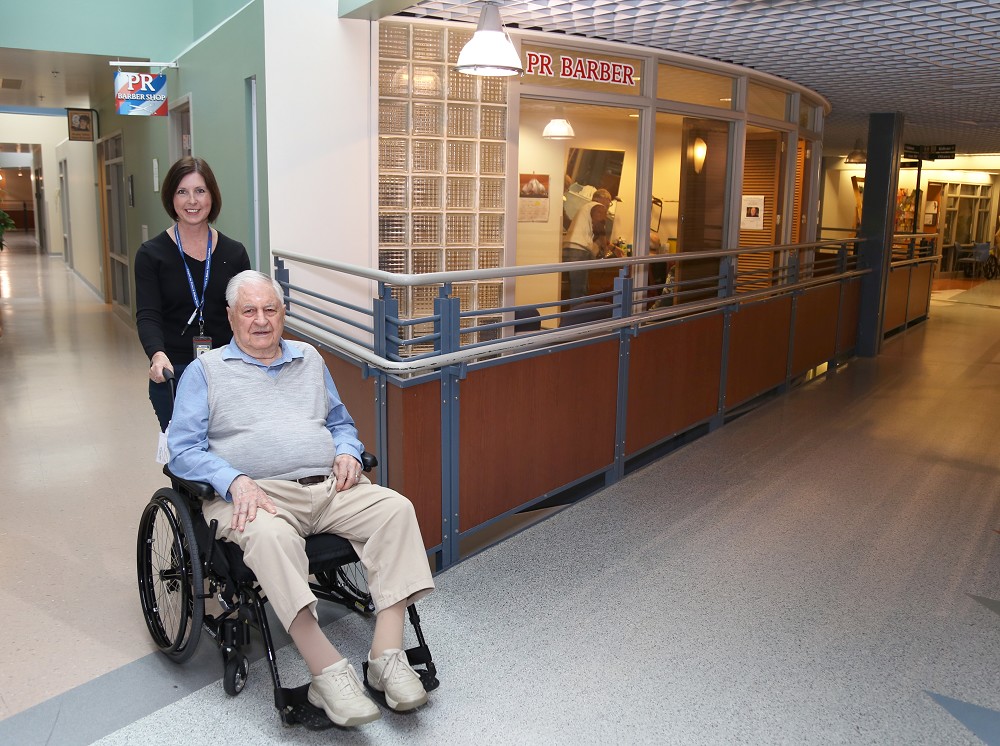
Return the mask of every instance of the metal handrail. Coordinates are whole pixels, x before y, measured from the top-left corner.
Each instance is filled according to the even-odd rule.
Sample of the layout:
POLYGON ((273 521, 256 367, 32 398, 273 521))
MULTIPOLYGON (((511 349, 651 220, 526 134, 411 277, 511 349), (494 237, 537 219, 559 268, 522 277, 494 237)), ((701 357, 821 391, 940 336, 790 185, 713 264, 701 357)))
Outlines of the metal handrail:
MULTIPOLYGON (((450 366, 467 364, 477 359, 500 354, 555 346, 586 338, 597 337, 650 323, 711 312, 728 306, 834 283, 869 273, 870 269, 857 269, 848 272, 820 277, 780 286, 723 297, 717 297, 641 312, 637 314, 544 331, 539 334, 519 336, 439 355, 401 361, 390 360, 357 343, 332 334, 326 329, 300 317, 296 317, 300 324, 308 328, 299 330, 304 331, 331 348, 353 356, 377 370, 396 375, 410 375, 428 373, 450 366)), ((372 272, 363 267, 351 267, 356 270, 372 272)), ((619 308, 621 303, 615 303, 610 308, 619 308)))
MULTIPOLYGON (((273 256, 339 272, 394 286, 409 287, 413 286, 496 279, 554 273, 568 271, 565 262, 472 270, 464 270, 415 274, 389 272, 280 249, 272 249, 273 256)), ((572 269, 576 271, 605 268, 609 266, 631 266, 666 262, 675 263, 716 258, 732 257, 749 254, 799 251, 803 249, 829 247, 843 247, 847 244, 855 243, 857 238, 840 239, 797 244, 660 254, 647 256, 599 259, 574 262, 572 269)))

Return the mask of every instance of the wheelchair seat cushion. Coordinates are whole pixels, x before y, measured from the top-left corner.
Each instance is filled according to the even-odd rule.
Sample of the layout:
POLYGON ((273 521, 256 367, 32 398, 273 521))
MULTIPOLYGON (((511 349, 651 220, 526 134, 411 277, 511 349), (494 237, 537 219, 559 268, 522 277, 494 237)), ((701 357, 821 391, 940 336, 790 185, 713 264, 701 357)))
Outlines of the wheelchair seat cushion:
MULTIPOLYGON (((324 571, 330 571, 344 564, 359 561, 350 542, 343 537, 331 534, 316 534, 306 538, 306 554, 309 560, 309 574, 324 571)), ((229 577, 237 583, 253 582, 256 577, 243 561, 243 552, 237 544, 220 540, 219 545, 225 553, 225 559, 229 569, 229 577)))

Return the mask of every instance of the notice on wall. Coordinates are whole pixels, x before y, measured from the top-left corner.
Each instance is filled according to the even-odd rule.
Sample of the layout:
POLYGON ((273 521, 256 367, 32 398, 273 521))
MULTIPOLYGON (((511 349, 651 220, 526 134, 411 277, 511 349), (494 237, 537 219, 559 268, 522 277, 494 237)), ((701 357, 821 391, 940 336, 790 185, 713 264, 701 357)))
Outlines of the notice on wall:
POLYGON ((763 230, 764 195, 743 195, 741 202, 740 225, 740 230, 763 230))
POLYGON ((155 75, 148 73, 142 73, 118 71, 114 74, 115 88, 116 114, 133 116, 166 116, 168 111, 168 103, 166 89, 166 78, 164 74, 155 75))
POLYGON ((519 174, 518 222, 548 222, 549 218, 550 204, 550 175, 524 174, 519 174))

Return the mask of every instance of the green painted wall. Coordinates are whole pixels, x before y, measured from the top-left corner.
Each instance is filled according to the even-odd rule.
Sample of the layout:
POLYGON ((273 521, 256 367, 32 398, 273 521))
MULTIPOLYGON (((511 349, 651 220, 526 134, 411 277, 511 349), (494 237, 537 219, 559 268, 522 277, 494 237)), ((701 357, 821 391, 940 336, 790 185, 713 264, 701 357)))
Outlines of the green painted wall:
POLYGON ((160 61, 169 60, 193 41, 194 0, 163 2, 159 0, 89 0, 85 3, 66 0, 34 0, 30 2, 5 2, 0 30, 0 47, 145 58, 160 61))
POLYGON ((176 78, 171 80, 171 96, 191 95, 192 127, 195 155, 205 158, 213 168, 223 194, 223 208, 216 225, 226 234, 244 243, 256 268, 258 261, 254 255, 253 240, 251 129, 249 119, 249 98, 247 78, 256 77, 257 84, 258 166, 263 193, 261 209, 262 247, 267 248, 266 203, 266 159, 263 0, 258 0, 247 7, 207 39, 182 57, 176 78))
POLYGON ((30 2, 5 2, 0 30, 0 47, 144 58, 156 61, 168 61, 224 20, 247 4, 248 0, 91 0, 85 3, 66 0, 34 0, 30 2))
MULTIPOLYGON (((247 246, 253 266, 259 266, 253 247, 252 183, 250 169, 251 136, 249 127, 246 78, 257 77, 261 236, 264 255, 268 251, 266 133, 263 37, 263 0, 255 0, 210 36, 201 41, 179 58, 177 69, 167 69, 169 102, 173 105, 185 96, 190 96, 194 154, 208 161, 216 175, 223 198, 223 206, 215 227, 247 246)), ((108 85, 99 101, 93 102, 100 115, 100 133, 103 138, 119 132, 123 135, 126 172, 133 179, 135 203, 126 213, 129 252, 131 261, 142 242, 142 226, 146 225, 151 238, 170 225, 170 220, 163 208, 159 191, 154 191, 153 160, 158 160, 158 186, 171 166, 167 117, 138 117, 122 116, 115 113, 112 87, 108 85)), ((134 276, 131 294, 134 318, 134 276)))

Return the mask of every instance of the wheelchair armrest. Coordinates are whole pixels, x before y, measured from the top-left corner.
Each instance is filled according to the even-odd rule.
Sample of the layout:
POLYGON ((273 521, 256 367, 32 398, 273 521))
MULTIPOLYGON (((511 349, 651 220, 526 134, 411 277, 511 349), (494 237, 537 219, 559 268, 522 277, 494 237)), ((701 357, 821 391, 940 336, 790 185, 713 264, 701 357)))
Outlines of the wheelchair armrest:
POLYGON ((378 466, 378 459, 372 452, 364 451, 361 456, 361 461, 364 472, 369 472, 373 469, 378 466))
POLYGON ((192 496, 203 501, 214 499, 216 495, 214 488, 208 483, 191 481, 180 478, 173 474, 165 464, 162 471, 171 481, 175 485, 181 487, 192 496))

